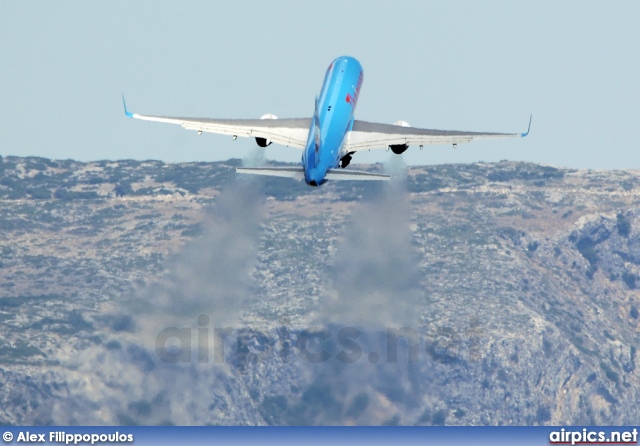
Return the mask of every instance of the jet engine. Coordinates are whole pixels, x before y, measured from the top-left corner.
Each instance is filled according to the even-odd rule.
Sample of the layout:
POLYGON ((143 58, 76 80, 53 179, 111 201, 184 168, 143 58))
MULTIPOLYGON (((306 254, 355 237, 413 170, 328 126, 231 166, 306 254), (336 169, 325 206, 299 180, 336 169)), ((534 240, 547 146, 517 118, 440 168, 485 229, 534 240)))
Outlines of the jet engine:
POLYGON ((346 168, 350 163, 352 159, 352 155, 356 152, 349 152, 341 158, 340 163, 340 167, 342 168, 346 168))
POLYGON ((393 153, 398 155, 403 153, 410 147, 406 144, 403 144, 399 145, 390 145, 389 147, 393 153))
MULTIPOLYGON (((266 138, 256 137, 255 139, 258 146, 263 148, 269 146, 272 142, 268 139, 266 138)), ((270 114, 264 114, 264 115, 259 118, 261 119, 278 119, 276 115, 272 114, 268 113, 270 114)))
MULTIPOLYGON (((394 154, 398 154, 398 155, 403 153, 410 147, 406 144, 398 144, 396 145, 390 145, 389 147, 394 154)), ((393 125, 404 127, 410 127, 410 125, 407 121, 399 120, 395 122, 394 121, 393 125)))

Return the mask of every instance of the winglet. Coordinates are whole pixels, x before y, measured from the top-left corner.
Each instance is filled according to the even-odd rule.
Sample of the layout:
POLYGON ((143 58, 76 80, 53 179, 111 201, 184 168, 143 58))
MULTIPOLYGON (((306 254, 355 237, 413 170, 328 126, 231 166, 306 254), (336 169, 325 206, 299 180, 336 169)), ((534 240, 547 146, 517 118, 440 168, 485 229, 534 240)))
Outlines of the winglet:
POLYGON ((129 112, 127 109, 126 103, 125 100, 124 96, 122 93, 122 97, 124 109, 125 115, 130 118, 133 118, 133 113, 129 112))
POLYGON ((531 113, 527 132, 523 133, 521 133, 521 137, 523 138, 527 136, 529 133, 531 125, 532 118, 532 114, 531 113))

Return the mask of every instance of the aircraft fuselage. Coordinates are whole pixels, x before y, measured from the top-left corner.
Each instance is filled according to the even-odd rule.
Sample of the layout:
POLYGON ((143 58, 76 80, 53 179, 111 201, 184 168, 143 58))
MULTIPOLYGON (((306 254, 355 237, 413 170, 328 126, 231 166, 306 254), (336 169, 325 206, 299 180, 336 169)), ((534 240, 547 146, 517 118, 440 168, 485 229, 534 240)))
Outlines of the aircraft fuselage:
POLYGON ((359 62, 354 58, 345 56, 335 59, 327 70, 311 124, 307 141, 302 157, 305 181, 308 185, 319 186, 326 181, 326 175, 329 169, 338 168, 343 154, 341 150, 346 137, 353 125, 354 113, 363 79, 363 71, 359 62))

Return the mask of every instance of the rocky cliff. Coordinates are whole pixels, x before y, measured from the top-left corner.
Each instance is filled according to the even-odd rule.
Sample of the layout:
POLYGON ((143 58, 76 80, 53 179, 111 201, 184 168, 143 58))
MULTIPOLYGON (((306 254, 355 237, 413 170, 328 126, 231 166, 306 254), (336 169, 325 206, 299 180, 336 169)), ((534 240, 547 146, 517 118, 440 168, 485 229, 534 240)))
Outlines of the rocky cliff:
POLYGON ((385 165, 359 167, 394 172, 390 184, 340 182, 314 189, 286 179, 246 179, 233 173, 239 162, 167 164, 157 161, 108 161, 87 163, 31 158, 3 157, 0 166, 0 422, 6 424, 451 424, 470 425, 547 424, 632 424, 637 422, 640 381, 637 369, 640 242, 640 171, 583 171, 512 162, 404 168, 395 158, 385 165))

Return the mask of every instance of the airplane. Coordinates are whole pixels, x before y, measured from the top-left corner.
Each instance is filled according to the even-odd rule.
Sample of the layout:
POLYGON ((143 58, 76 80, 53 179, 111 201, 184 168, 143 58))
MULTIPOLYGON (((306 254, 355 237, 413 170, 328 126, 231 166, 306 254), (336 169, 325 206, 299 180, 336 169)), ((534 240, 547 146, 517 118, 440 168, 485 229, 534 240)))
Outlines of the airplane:
POLYGON ((328 67, 320 93, 316 98, 313 118, 278 119, 274 114, 267 114, 258 119, 220 119, 153 116, 129 112, 123 95, 124 114, 130 118, 182 125, 185 129, 197 131, 198 135, 204 132, 231 135, 234 141, 238 136, 254 137, 258 146, 266 147, 274 143, 302 149, 301 167, 245 167, 235 169, 240 173, 294 178, 305 181, 308 186, 319 186, 330 180, 387 180, 391 177, 387 175, 345 169, 358 151, 374 149, 389 149, 396 154, 403 154, 411 145, 452 144, 454 148, 459 144, 481 139, 526 137, 530 130, 531 116, 527 133, 495 133, 435 130, 410 127, 405 121, 398 121, 392 125, 366 122, 353 119, 363 80, 363 70, 361 64, 353 57, 343 56, 335 59, 328 67))

